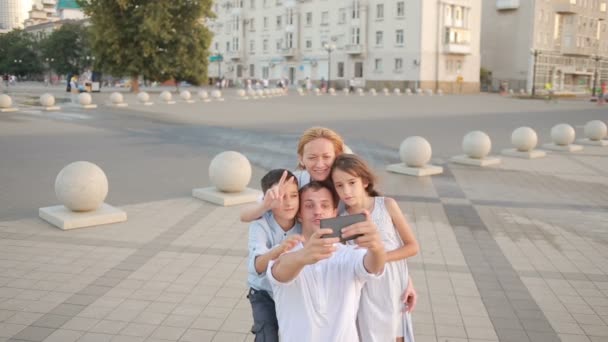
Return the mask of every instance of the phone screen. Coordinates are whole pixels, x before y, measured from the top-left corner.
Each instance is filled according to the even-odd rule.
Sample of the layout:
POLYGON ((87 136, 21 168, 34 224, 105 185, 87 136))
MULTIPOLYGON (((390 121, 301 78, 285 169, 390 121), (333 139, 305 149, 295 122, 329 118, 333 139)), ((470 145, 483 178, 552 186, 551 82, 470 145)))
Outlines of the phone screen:
POLYGON ((365 214, 360 214, 356 214, 343 216, 339 216, 334 218, 322 219, 320 222, 320 228, 331 228, 334 232, 331 234, 327 234, 322 238, 331 237, 339 237, 341 242, 352 240, 358 238, 362 234, 352 236, 346 239, 342 238, 341 234, 341 230, 346 227, 359 222, 365 221, 365 214))

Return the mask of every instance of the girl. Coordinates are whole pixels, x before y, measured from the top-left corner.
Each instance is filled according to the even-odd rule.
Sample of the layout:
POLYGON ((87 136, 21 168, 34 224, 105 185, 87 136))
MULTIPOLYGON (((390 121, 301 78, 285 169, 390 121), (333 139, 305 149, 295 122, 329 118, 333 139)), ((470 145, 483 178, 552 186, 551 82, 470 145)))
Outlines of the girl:
POLYGON ((353 214, 362 212, 366 210, 370 213, 372 221, 376 224, 379 230, 387 252, 387 260, 385 275, 382 279, 368 281, 363 289, 357 319, 361 342, 384 342, 393 340, 410 342, 414 341, 411 318, 408 308, 404 308, 404 303, 401 297, 408 287, 409 279, 406 258, 416 255, 418 251, 418 244, 410 227, 395 200, 391 198, 381 197, 375 189, 376 178, 370 168, 361 158, 351 154, 343 154, 337 157, 332 167, 331 177, 337 192, 341 200, 345 205, 345 214, 353 214))

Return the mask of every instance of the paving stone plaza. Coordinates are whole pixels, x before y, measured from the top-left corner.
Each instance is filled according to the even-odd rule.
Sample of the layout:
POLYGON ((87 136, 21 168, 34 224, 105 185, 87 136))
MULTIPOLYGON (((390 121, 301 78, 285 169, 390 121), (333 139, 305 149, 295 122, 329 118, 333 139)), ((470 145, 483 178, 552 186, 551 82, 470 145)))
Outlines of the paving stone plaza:
POLYGON ((62 100, 70 97, 61 87, 47 88, 31 84, 8 89, 18 112, 0 113, 0 341, 253 341, 251 310, 246 295, 247 224, 239 222, 239 207, 220 207, 191 197, 192 188, 209 186, 208 168, 211 159, 219 152, 230 150, 242 152, 252 164, 253 174, 249 187, 259 189, 260 176, 273 167, 295 168, 297 139, 303 130, 314 125, 328 126, 343 135, 349 147, 373 165, 381 179, 379 189, 397 200, 413 228, 420 245, 420 253, 407 261, 419 296, 413 317, 416 342, 547 341, 608 341, 608 147, 585 146, 581 152, 548 152, 545 158, 529 160, 502 156, 500 150, 511 147, 511 132, 522 125, 534 128, 538 135, 538 147, 551 141, 550 128, 561 123, 571 124, 580 138, 585 124, 593 119, 608 122, 608 109, 581 99, 561 99, 556 103, 485 94, 460 96, 343 96, 300 96, 292 90, 288 96, 242 101, 233 89, 224 92, 225 101, 185 103, 174 91, 174 105, 160 103, 159 89, 149 89, 151 105, 139 104, 135 95, 121 92, 128 107, 110 107, 110 89, 92 96, 97 109, 84 109, 62 100), (59 204, 54 193, 55 177, 64 166, 79 159, 92 162, 102 167, 109 181, 108 203, 125 211, 129 220, 117 224, 63 231, 38 218, 38 208, 59 204), (432 163, 445 169, 441 175, 419 178, 385 172, 386 165, 399 163, 399 145, 407 136, 423 135, 433 147, 432 163), (483 130, 492 140, 491 155, 502 158, 499 165, 484 168, 451 163, 450 158, 461 153, 462 136, 473 130, 483 130), (45 112, 35 100, 45 91, 55 94, 60 111, 45 112))

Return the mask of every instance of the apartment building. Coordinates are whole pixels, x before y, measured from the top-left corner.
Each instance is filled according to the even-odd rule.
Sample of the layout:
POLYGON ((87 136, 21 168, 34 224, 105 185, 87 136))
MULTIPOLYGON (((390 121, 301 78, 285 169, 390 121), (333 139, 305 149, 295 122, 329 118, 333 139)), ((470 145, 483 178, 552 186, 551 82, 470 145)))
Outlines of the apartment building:
POLYGON ((238 84, 247 79, 289 79, 290 83, 302 84, 308 77, 314 82, 331 81, 331 87, 342 88, 352 79, 359 86, 370 88, 394 87, 441 90, 447 93, 479 91, 481 0, 226 0, 215 1, 213 9, 218 17, 207 23, 214 33, 209 70, 209 77, 224 77, 238 84))
POLYGON ((531 92, 533 82, 537 91, 542 91, 548 83, 556 92, 571 93, 584 93, 594 85, 599 86, 602 81, 608 81, 608 63, 607 0, 498 0, 489 2, 483 7, 481 43, 482 67, 492 73, 488 85, 496 90, 502 82, 512 89, 526 89, 531 92))
POLYGON ((0 33, 4 33, 10 31, 14 29, 23 27, 23 22, 27 15, 27 11, 31 5, 31 0, 0 0, 0 33))

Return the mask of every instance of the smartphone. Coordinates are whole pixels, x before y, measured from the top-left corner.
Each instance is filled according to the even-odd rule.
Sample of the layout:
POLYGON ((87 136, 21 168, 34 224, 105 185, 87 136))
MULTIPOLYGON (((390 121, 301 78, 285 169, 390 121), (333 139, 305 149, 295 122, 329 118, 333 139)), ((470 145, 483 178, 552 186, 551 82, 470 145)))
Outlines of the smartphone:
POLYGON ((356 214, 344 216, 340 216, 333 218, 321 219, 320 224, 320 228, 331 228, 333 231, 333 233, 324 235, 323 238, 330 237, 339 237, 341 242, 343 242, 355 239, 361 236, 361 234, 355 235, 350 237, 346 239, 342 238, 341 230, 346 227, 356 223, 365 221, 366 217, 362 212, 361 214, 356 214))

